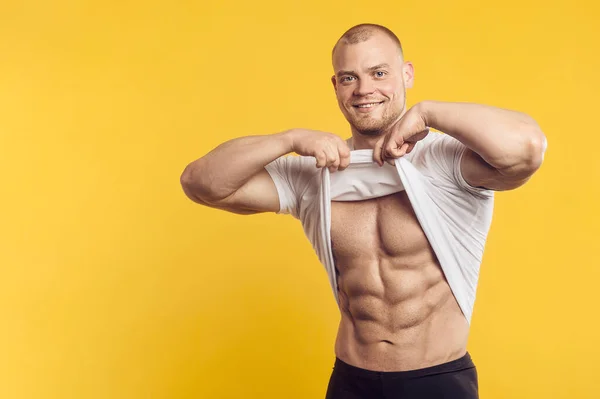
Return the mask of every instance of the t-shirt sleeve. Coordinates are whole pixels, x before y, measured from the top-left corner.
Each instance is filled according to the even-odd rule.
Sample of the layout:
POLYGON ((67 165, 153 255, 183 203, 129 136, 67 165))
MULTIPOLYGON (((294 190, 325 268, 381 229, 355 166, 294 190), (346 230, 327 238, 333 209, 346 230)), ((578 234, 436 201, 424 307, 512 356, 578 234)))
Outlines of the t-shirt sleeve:
POLYGON ((428 144, 422 150, 422 157, 428 168, 432 172, 433 178, 446 179, 448 183, 456 185, 457 187, 478 197, 485 198, 493 196, 493 190, 470 185, 464 178, 461 168, 461 161, 467 149, 466 146, 456 139, 449 135, 430 131, 429 135, 433 135, 430 139, 428 144))
POLYGON ((290 214, 296 218, 299 218, 299 213, 301 198, 306 189, 319 170, 316 166, 316 160, 312 157, 295 156, 288 155, 280 157, 264 167, 271 177, 276 187, 279 198, 280 208, 277 214, 290 214))

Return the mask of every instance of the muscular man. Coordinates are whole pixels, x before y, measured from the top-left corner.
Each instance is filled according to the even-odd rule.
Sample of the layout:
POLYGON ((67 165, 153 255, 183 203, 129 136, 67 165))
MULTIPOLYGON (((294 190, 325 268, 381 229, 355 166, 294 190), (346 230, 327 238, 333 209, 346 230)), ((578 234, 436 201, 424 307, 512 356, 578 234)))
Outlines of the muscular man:
POLYGON ((197 203, 239 214, 273 212, 290 214, 299 219, 328 273, 342 317, 335 345, 336 359, 327 392, 327 399, 386 398, 478 398, 477 372, 466 348, 480 262, 491 219, 494 192, 521 187, 541 165, 547 140, 534 120, 523 113, 474 104, 424 101, 406 110, 406 89, 413 85, 413 65, 404 59, 400 40, 388 29, 378 25, 364 24, 348 29, 333 48, 333 84, 340 108, 350 125, 352 136, 346 141, 331 133, 295 128, 277 134, 244 137, 228 141, 187 166, 180 179, 185 193, 197 203))

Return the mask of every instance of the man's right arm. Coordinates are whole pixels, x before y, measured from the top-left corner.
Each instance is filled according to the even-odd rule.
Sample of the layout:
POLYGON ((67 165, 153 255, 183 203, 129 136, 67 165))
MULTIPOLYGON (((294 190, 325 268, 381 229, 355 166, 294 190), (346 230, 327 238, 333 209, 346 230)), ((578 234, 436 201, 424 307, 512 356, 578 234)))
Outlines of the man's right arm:
POLYGON ((279 212, 279 198, 275 184, 264 167, 278 158, 291 152, 315 157, 317 167, 329 166, 331 170, 343 169, 349 165, 350 152, 345 142, 337 136, 330 133, 300 129, 293 129, 278 134, 242 137, 223 143, 201 158, 189 164, 181 175, 182 188, 188 197, 199 204, 240 214, 251 214, 263 212, 279 212))

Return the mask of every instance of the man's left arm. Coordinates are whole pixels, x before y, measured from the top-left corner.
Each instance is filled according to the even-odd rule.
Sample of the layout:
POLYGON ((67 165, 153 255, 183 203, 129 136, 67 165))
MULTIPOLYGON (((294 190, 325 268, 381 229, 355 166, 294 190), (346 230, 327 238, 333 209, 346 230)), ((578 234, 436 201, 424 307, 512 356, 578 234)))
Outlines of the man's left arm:
POLYGON ((441 131, 455 138, 467 147, 462 158, 461 171, 466 182, 474 187, 480 187, 495 190, 511 190, 523 185, 541 166, 547 144, 546 138, 537 123, 528 115, 518 112, 478 104, 425 101, 415 105, 428 127, 441 131))

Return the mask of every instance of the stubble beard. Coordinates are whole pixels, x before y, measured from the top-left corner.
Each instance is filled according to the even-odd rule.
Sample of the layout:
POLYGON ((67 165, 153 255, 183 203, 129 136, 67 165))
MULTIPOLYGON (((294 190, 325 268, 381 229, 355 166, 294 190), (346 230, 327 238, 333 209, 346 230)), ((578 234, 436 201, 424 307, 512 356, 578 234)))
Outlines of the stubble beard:
POLYGON ((355 118, 349 121, 352 128, 361 135, 373 137, 382 135, 388 132, 393 125, 399 120, 402 115, 406 105, 406 96, 405 94, 402 107, 399 109, 385 109, 380 119, 376 119, 369 116, 362 118, 355 118))
POLYGON ((381 135, 389 131, 392 125, 398 121, 403 111, 400 109, 391 111, 386 109, 381 118, 376 119, 371 117, 357 118, 350 122, 353 129, 361 135, 370 136, 372 137, 381 135))

